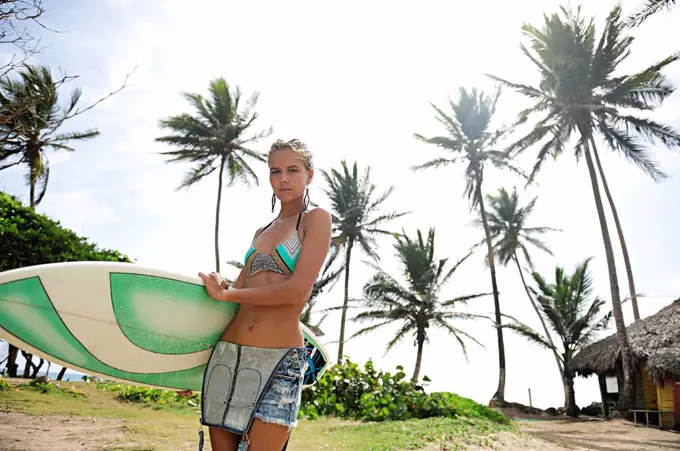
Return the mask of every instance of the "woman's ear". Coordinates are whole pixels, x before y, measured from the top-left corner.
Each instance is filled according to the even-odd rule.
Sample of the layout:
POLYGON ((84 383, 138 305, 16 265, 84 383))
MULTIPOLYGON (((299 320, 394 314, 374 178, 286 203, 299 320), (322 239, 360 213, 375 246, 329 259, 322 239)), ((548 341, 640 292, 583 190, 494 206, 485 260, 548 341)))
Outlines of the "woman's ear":
POLYGON ((307 185, 311 184, 311 183, 313 179, 314 173, 314 169, 311 169, 307 172, 309 172, 308 176, 307 185))

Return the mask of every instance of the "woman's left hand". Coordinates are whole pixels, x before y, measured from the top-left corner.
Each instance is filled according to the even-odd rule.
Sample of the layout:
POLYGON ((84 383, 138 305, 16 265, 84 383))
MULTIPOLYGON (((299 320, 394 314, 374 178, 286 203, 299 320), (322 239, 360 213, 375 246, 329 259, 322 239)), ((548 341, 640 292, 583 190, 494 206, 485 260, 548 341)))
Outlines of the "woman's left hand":
POLYGON ((212 272, 208 275, 207 275, 199 271, 199 276, 204 282, 207 291, 210 297, 215 300, 220 301, 225 301, 226 296, 225 296, 228 289, 228 284, 224 278, 218 273, 212 272))

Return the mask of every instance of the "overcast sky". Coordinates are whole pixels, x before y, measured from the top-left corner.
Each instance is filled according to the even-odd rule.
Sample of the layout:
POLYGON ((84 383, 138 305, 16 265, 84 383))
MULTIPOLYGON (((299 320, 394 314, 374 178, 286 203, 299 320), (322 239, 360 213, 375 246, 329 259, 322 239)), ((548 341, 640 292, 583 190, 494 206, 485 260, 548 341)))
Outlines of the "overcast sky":
MULTIPOLYGON (((531 84, 537 80, 532 66, 519 50, 522 22, 540 25, 542 14, 556 11, 558 1, 415 2, 351 1, 331 6, 317 2, 121 1, 51 1, 46 23, 61 33, 39 32, 51 46, 35 60, 80 76, 85 101, 91 101, 116 88, 136 64, 130 87, 70 124, 71 130, 99 127, 101 137, 75 145, 76 153, 51 153, 51 176, 47 195, 38 210, 104 247, 121 250, 142 265, 193 275, 214 268, 213 235, 216 182, 215 176, 188 190, 175 191, 187 166, 166 164, 158 152, 169 149, 153 140, 165 132, 158 127, 159 118, 189 110, 181 91, 205 92, 210 79, 221 75, 247 92, 260 91, 258 128, 274 126, 274 135, 257 146, 264 151, 275 137, 300 138, 311 146, 318 168, 336 167, 342 159, 372 166, 372 179, 380 188, 397 187, 384 210, 413 212, 390 225, 393 230, 435 227, 437 253, 456 262, 482 235, 469 224, 474 219, 463 196, 463 172, 460 166, 414 174, 408 167, 440 155, 438 149, 413 140, 413 132, 429 135, 442 132, 428 102, 441 104, 461 86, 493 89, 484 72, 531 84)), ((638 289, 649 296, 640 300, 641 315, 648 316, 678 297, 679 249, 674 239, 680 223, 678 209, 680 155, 661 149, 655 153, 663 168, 674 177, 658 185, 621 157, 602 148, 602 157, 627 239, 638 289)), ((532 253, 538 270, 551 279, 556 263, 571 269, 583 259, 591 256, 597 296, 610 298, 603 246, 585 163, 577 164, 569 152, 558 160, 546 162, 537 186, 521 194, 524 201, 540 196, 531 225, 556 227, 564 231, 545 236, 555 257, 532 253)), ((431 389, 456 392, 486 404, 497 386, 496 332, 485 322, 462 322, 455 324, 482 341, 484 349, 470 342, 468 363, 454 341, 442 331, 431 330, 421 373, 433 379, 431 389)), ((534 405, 544 408, 562 404, 563 392, 553 356, 506 331, 507 399, 528 404, 527 388, 532 391, 534 405)), ((258 165, 262 185, 249 189, 238 187, 225 190, 221 234, 221 260, 243 259, 255 229, 272 219, 266 166, 258 165)), ((635 31, 636 41, 623 70, 640 69, 678 50, 676 41, 667 38, 673 21, 680 20, 679 11, 660 14, 635 31)), ((384 348, 397 326, 348 342, 345 349, 352 360, 362 363, 371 358, 386 371, 401 363, 410 375, 416 357, 411 338, 384 356, 384 348)), ((514 267, 498 269, 502 311, 539 328, 514 267)), ((481 252, 466 262, 442 293, 447 297, 491 290, 481 252)), ((0 188, 26 201, 29 195, 21 171, 0 172, 0 188)), ((497 124, 509 122, 526 101, 506 91, 500 100, 497 124)), ((576 380, 577 403, 582 406, 600 398, 596 378, 576 380)), ((358 297, 371 271, 357 254, 352 267, 351 296, 358 297)), ((675 94, 654 117, 680 128, 680 94, 675 94)), ((335 359, 340 314, 329 316, 322 325, 331 355, 335 359)), ((485 192, 523 183, 507 174, 487 173, 485 192)), ((390 238, 379 241, 383 268, 398 277, 390 238)), ((339 305, 343 294, 341 282, 318 302, 321 308, 339 305)), ((583 10, 602 19, 614 1, 590 2, 583 10)), ((491 296, 469 304, 468 311, 489 314, 494 310, 491 296)), ((628 294, 624 268, 617 244, 617 261, 622 298, 628 294)), ((327 207, 319 176, 311 192, 312 201, 327 207)), ((638 8, 642 0, 623 1, 626 14, 638 8)), ((680 63, 667 72, 675 83, 680 83, 680 63)), ((531 150, 521 162, 529 170, 534 154, 531 150)), ((629 304, 624 308, 627 322, 633 318, 629 304)), ((351 322, 349 333, 359 329, 351 322)))

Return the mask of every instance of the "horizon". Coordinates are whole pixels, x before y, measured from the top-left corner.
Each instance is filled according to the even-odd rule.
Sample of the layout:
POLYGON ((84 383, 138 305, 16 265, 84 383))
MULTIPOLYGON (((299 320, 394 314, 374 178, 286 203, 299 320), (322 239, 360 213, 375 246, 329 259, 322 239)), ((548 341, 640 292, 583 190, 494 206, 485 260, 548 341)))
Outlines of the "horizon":
MULTIPOLYGON (((64 131, 98 127, 102 134, 89 141, 72 143, 76 152, 50 152, 51 175, 45 198, 36 210, 104 248, 117 249, 141 265, 189 275, 214 269, 213 229, 216 175, 187 190, 175 191, 189 165, 167 163, 158 152, 171 149, 153 139, 167 133, 158 126, 159 119, 191 110, 181 95, 182 91, 206 93, 209 80, 221 76, 241 86, 245 95, 260 91, 255 131, 274 126, 274 135, 256 144, 261 151, 277 138, 298 138, 309 145, 320 170, 339 166, 339 160, 358 161, 361 170, 370 164, 373 181, 381 192, 393 184, 396 189, 382 211, 413 211, 389 224, 389 229, 410 234, 436 226, 435 252, 454 264, 481 236, 463 194, 463 169, 460 165, 415 173, 408 169, 442 154, 436 147, 415 141, 413 132, 431 136, 442 132, 428 102, 443 105, 459 86, 477 86, 491 92, 494 86, 484 73, 532 84, 537 78, 520 48, 522 22, 537 25, 563 1, 525 2, 521 7, 497 0, 483 5, 454 5, 442 1, 420 6, 349 2, 341 8, 323 7, 307 1, 285 6, 275 2, 221 3, 203 0, 191 6, 177 1, 162 6, 110 0, 97 4, 70 0, 51 4, 44 22, 61 33, 35 29, 51 46, 31 61, 81 76, 63 89, 63 98, 74 86, 82 86, 84 105, 117 88, 134 66, 130 86, 66 126, 64 131), (244 18, 225 24, 224 17, 244 18)), ((654 148, 656 161, 672 177, 658 184, 612 150, 600 153, 625 234, 638 290, 641 319, 677 299, 678 246, 668 239, 680 225, 680 214, 671 208, 680 191, 680 153, 654 148)), ((563 229, 543 236, 555 257, 531 249, 536 270, 550 279, 557 263, 569 270, 590 256, 595 294, 609 302, 609 284, 601 234, 585 165, 567 152, 556 161, 546 161, 536 185, 526 190, 518 178, 492 169, 485 174, 485 194, 517 186, 522 205, 539 196, 530 225, 563 229)), ((452 391, 486 405, 496 389, 498 376, 495 331, 486 322, 458 321, 454 324, 481 341, 486 349, 468 343, 468 363, 454 340, 441 330, 430 330, 420 375, 432 379, 428 391, 452 391)), ((535 407, 560 407, 564 395, 553 356, 506 329, 506 400, 529 405, 528 388, 535 407)), ((266 166, 257 164, 260 187, 224 187, 220 251, 225 277, 237 274, 225 261, 241 259, 256 228, 271 220, 266 166)), ((345 342, 345 354, 361 365, 371 357, 378 368, 391 372, 400 364, 410 377, 417 352, 408 338, 383 357, 384 349, 397 325, 345 342)), ((678 50, 663 34, 680 16, 678 9, 654 17, 630 33, 637 38, 622 70, 638 70, 678 50)), ((497 267, 501 310, 536 328, 540 327, 514 267, 497 267)), ((463 264, 443 290, 442 298, 490 291, 490 280, 480 251, 463 264)), ((23 168, 0 171, 0 189, 26 202, 28 195, 23 168)), ((496 124, 508 124, 527 102, 505 89, 499 100, 496 124)), ((596 377, 575 377, 576 402, 580 407, 601 401, 596 377)), ((332 365, 336 360, 340 313, 331 313, 321 325, 332 365)), ((680 93, 674 93, 652 117, 680 129, 680 93)), ((372 271, 362 262, 367 256, 357 254, 351 268, 350 297, 357 297, 372 271)), ((378 238, 381 266, 391 275, 400 276, 390 236, 378 238)), ((628 295, 626 275, 613 223, 608 213, 622 300, 628 295)), ((343 295, 342 282, 320 295, 316 310, 340 305, 343 295)), ((583 5, 584 14, 597 16, 598 34, 605 14, 618 2, 583 5)), ((318 170, 310 191, 311 201, 328 208, 318 170)), ((492 297, 471 301, 465 312, 492 314, 492 297)), ((680 63, 674 63, 666 73, 676 86, 680 84, 680 63)), ((531 166, 536 151, 530 150, 518 160, 525 170, 531 166)), ((625 14, 638 9, 642 0, 621 1, 625 14)), ((623 307, 627 325, 632 322, 632 308, 628 302, 623 307)), ((347 321, 348 337, 361 326, 347 321)), ((613 324, 599 338, 616 333, 613 324)))

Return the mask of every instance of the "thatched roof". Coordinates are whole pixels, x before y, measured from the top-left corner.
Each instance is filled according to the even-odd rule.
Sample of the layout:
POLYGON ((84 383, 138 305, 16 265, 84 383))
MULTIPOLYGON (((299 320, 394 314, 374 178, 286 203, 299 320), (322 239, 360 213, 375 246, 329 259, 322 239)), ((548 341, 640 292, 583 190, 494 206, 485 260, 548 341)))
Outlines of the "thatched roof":
MULTIPOLYGON (((680 299, 677 299, 653 315, 643 319, 639 320, 627 327, 627 331, 632 351, 633 363, 637 368, 641 364, 645 365, 651 377, 658 381, 668 377, 680 380, 680 299)), ((615 333, 587 347, 573 357, 569 367, 580 375, 586 377, 596 373, 612 373, 620 363, 620 345, 615 333)))

